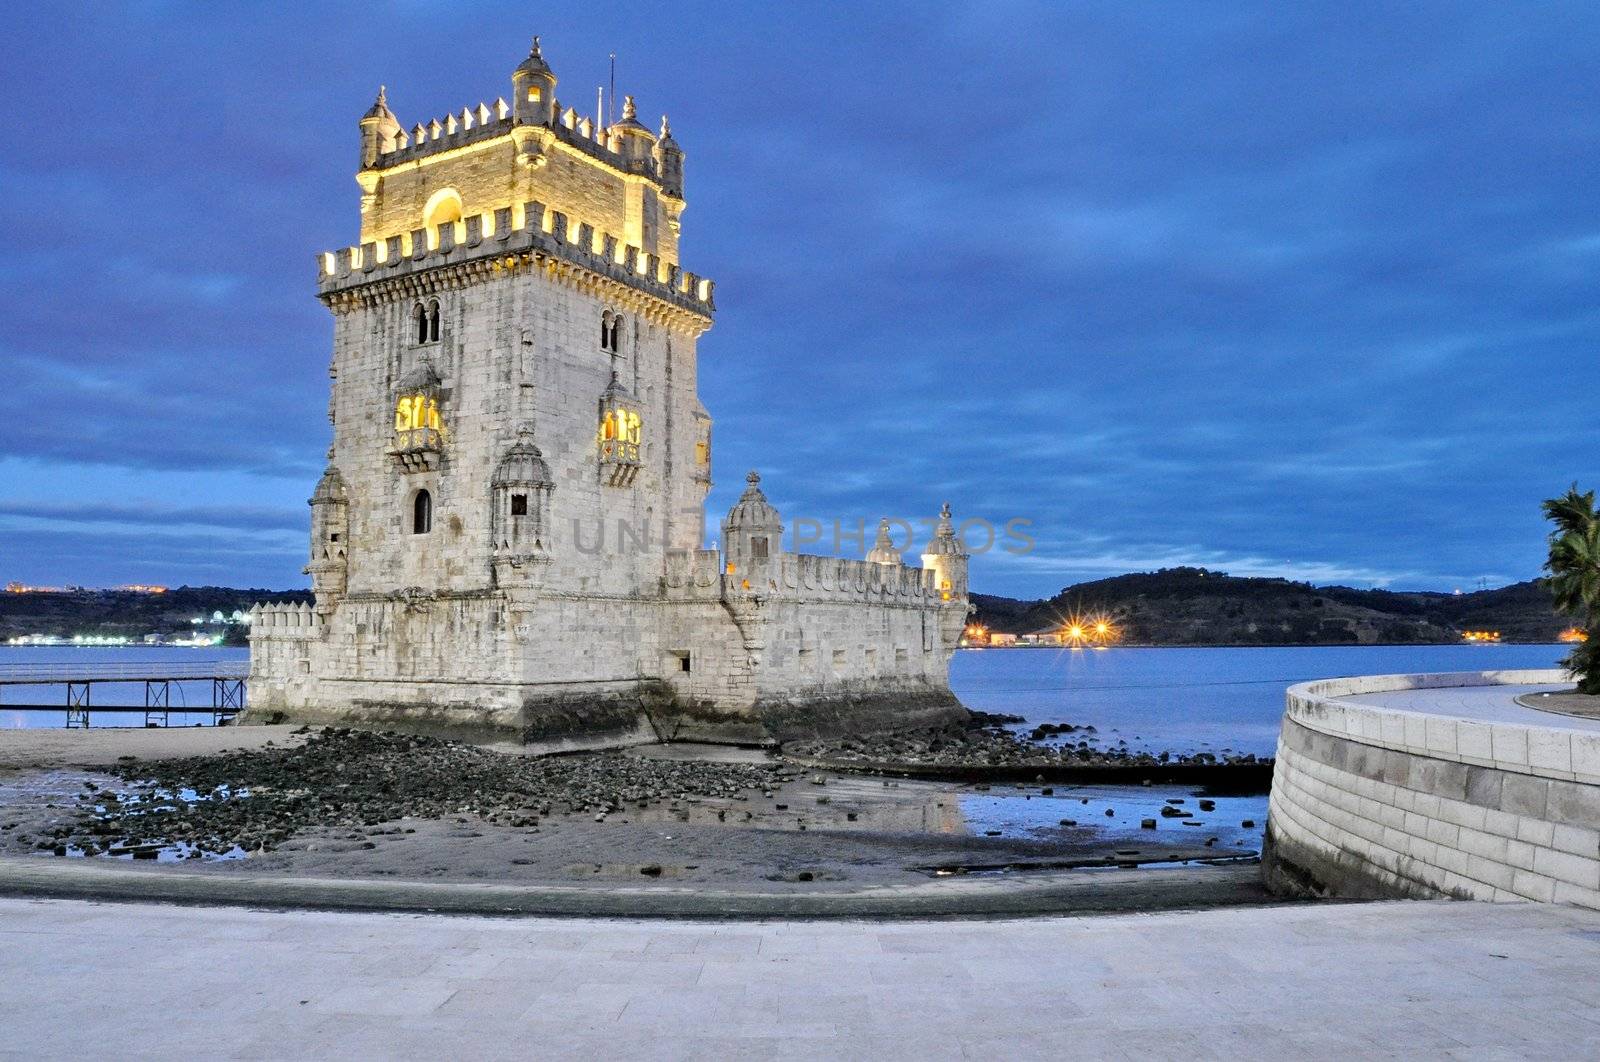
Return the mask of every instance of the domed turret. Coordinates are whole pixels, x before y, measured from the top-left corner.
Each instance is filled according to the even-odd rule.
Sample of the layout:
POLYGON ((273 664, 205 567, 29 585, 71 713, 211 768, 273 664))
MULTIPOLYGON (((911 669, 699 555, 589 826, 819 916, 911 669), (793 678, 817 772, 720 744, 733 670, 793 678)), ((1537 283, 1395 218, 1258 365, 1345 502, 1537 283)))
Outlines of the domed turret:
POLYGON ((781 547, 783 524, 780 514, 770 503, 760 488, 760 475, 752 470, 746 477, 747 487, 731 509, 722 524, 724 548, 726 552, 729 574, 745 573, 751 566, 765 564, 781 547))
POLYGON ((542 572, 549 559, 549 504, 554 485, 550 470, 533 438, 532 426, 523 425, 497 465, 491 480, 492 567, 496 585, 504 590, 516 592, 537 590, 542 581, 542 572))
POLYGON ((667 116, 663 115, 661 119, 660 131, 654 150, 657 174, 663 189, 666 194, 679 199, 683 199, 683 171, 684 153, 672 134, 667 116))
POLYGON ((310 562, 303 570, 312 577, 318 611, 331 610, 345 591, 347 578, 348 520, 348 489, 338 468, 330 464, 321 477, 308 503, 312 511, 311 527, 310 562))
POLYGON ((555 121, 555 90, 557 79, 543 57, 539 37, 534 36, 529 56, 513 72, 513 114, 519 123, 553 125, 555 121))
POLYGON ((365 170, 375 166, 381 155, 395 150, 402 127, 395 115, 389 110, 386 100, 386 86, 380 86, 375 102, 359 121, 361 136, 361 167, 365 170))
POLYGON ((942 507, 934 538, 922 555, 922 567, 930 573, 941 600, 947 602, 965 602, 967 598, 968 570, 968 554, 960 538, 954 531, 949 503, 945 503, 942 507))
POLYGON ((635 172, 645 172, 653 169, 654 159, 655 137, 637 118, 637 111, 634 99, 631 95, 625 97, 622 119, 609 128, 608 133, 612 140, 614 147, 626 160, 628 169, 635 172))
POLYGON ((866 558, 868 562, 894 567, 899 567, 902 563, 902 554, 894 545, 890 531, 888 518, 882 518, 878 527, 876 540, 873 547, 868 553, 866 558))

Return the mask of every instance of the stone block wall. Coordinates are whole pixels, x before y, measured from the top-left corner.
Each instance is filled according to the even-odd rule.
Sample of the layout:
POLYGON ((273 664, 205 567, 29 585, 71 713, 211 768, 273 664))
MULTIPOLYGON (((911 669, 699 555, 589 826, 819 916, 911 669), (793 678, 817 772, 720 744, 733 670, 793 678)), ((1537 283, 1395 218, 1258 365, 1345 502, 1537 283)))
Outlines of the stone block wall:
POLYGON ((1565 678, 1561 671, 1517 671, 1462 675, 1382 676, 1308 683, 1289 690, 1273 779, 1264 870, 1269 886, 1280 892, 1350 897, 1452 897, 1499 901, 1528 900, 1571 903, 1600 910, 1600 734, 1563 727, 1561 717, 1552 715, 1548 726, 1520 725, 1382 708, 1341 699, 1355 694, 1472 685, 1557 683, 1565 678))

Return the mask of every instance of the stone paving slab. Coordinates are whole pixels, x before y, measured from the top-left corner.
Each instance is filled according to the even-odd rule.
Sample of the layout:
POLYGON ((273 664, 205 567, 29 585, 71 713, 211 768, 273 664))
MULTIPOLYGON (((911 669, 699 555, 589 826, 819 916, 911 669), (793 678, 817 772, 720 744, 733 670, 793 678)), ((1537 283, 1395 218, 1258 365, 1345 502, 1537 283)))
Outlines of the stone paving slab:
POLYGON ((124 1057, 333 1058, 993 1058, 1579 1058, 1600 1056, 1600 914, 1554 905, 1390 902, 984 922, 861 922, 671 923, 249 910, 0 898, 0 1058, 124 1057))
POLYGON ((1442 715, 1479 722, 1512 724, 1600 732, 1600 719, 1588 719, 1532 709, 1519 702, 1518 698, 1547 692, 1558 693, 1571 689, 1570 683, 1470 686, 1439 688, 1404 689, 1341 696, 1339 700, 1393 710, 1442 715))

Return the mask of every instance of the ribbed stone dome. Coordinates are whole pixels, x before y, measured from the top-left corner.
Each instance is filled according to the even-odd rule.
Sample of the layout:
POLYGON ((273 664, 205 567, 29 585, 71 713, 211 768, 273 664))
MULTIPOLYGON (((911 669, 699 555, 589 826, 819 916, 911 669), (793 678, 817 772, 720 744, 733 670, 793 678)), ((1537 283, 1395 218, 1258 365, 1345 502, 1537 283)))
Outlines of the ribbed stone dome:
POLYGON ((330 502, 348 503, 348 491, 342 476, 336 467, 330 464, 322 475, 310 500, 311 504, 330 502))
POLYGON ((746 477, 747 487, 730 511, 724 525, 727 530, 758 528, 781 528, 782 522, 780 514, 768 501, 759 487, 760 475, 752 470, 746 477))
POLYGON ((540 38, 536 35, 532 41, 530 53, 519 66, 515 68, 514 73, 528 73, 540 75, 552 75, 552 70, 542 56, 540 38))
POLYGON ((960 540, 955 534, 949 505, 947 501, 942 507, 935 535, 925 552, 929 555, 939 555, 962 556, 966 552, 960 540))
POLYGON ((492 486, 518 485, 543 486, 553 486, 550 470, 539 449, 533 442, 533 433, 530 427, 524 426, 518 430, 516 442, 506 451, 496 469, 492 479, 492 486))

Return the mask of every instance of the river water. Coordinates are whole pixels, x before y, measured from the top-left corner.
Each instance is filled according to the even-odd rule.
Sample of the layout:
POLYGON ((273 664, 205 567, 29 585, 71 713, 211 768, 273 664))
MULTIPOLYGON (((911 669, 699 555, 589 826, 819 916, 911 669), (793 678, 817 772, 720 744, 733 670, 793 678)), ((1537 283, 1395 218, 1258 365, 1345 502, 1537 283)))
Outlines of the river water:
MULTIPOLYGON (((1096 726, 1102 748, 1126 741, 1133 750, 1273 754, 1286 686, 1311 679, 1367 674, 1487 670, 1554 666, 1568 649, 1560 645, 1432 645, 1414 646, 1246 648, 971 649, 956 653, 950 679, 956 694, 971 708, 1024 716, 1028 727, 1046 721, 1096 726)), ((0 663, 173 661, 246 661, 249 651, 243 648, 57 647, 0 647, 0 663)), ((6 703, 64 703, 63 688, 7 687, 0 691, 0 727, 62 726, 65 709, 40 712, 7 709, 6 703)), ((209 710, 210 688, 205 682, 174 685, 172 724, 209 722, 210 714, 180 715, 183 705, 209 710)), ((99 703, 143 703, 141 686, 96 687, 94 698, 99 703)), ((108 714, 92 719, 96 725, 141 725, 141 716, 108 714)))
POLYGON ((1102 748, 1125 740, 1131 749, 1158 752, 1233 752, 1273 755, 1287 685, 1314 679, 1377 674, 1472 671, 1554 667, 1569 650, 1566 645, 1462 645, 1247 648, 970 649, 955 654, 950 684, 968 708, 1024 716, 1029 726, 1047 721, 1096 726, 1102 748))
MULTIPOLYGON (((1097 747, 1151 751, 1273 754, 1287 685, 1312 679, 1371 674, 1541 668, 1554 666, 1567 650, 1558 644, 1283 648, 974 649, 957 652, 952 665, 951 686, 969 708, 1023 716, 1019 731, 1045 721, 1095 726, 1097 747)), ((1211 839, 1219 856, 1259 852, 1267 808, 1266 794, 1210 794, 1183 786, 1014 786, 967 789, 958 798, 964 830, 988 835, 1047 838, 1093 824, 1099 836, 1137 848, 1157 837, 1196 843, 1211 839), (1182 822, 1158 817, 1163 804, 1181 804, 1190 818, 1182 822), (1146 818, 1159 823, 1156 835, 1139 825, 1146 818), (1203 813, 1198 805, 1201 795, 1215 800, 1203 813)), ((0 663, 68 663, 245 661, 246 649, 0 647, 0 663)), ((60 727, 65 708, 34 712, 5 707, 5 703, 61 703, 63 688, 6 687, 0 691, 0 727, 60 727)), ((210 714, 181 714, 183 705, 209 709, 209 683, 173 683, 171 726, 210 723, 210 714)), ((140 685, 96 687, 95 703, 143 703, 140 685)), ((107 714, 92 718, 95 725, 143 725, 141 715, 107 714)))

